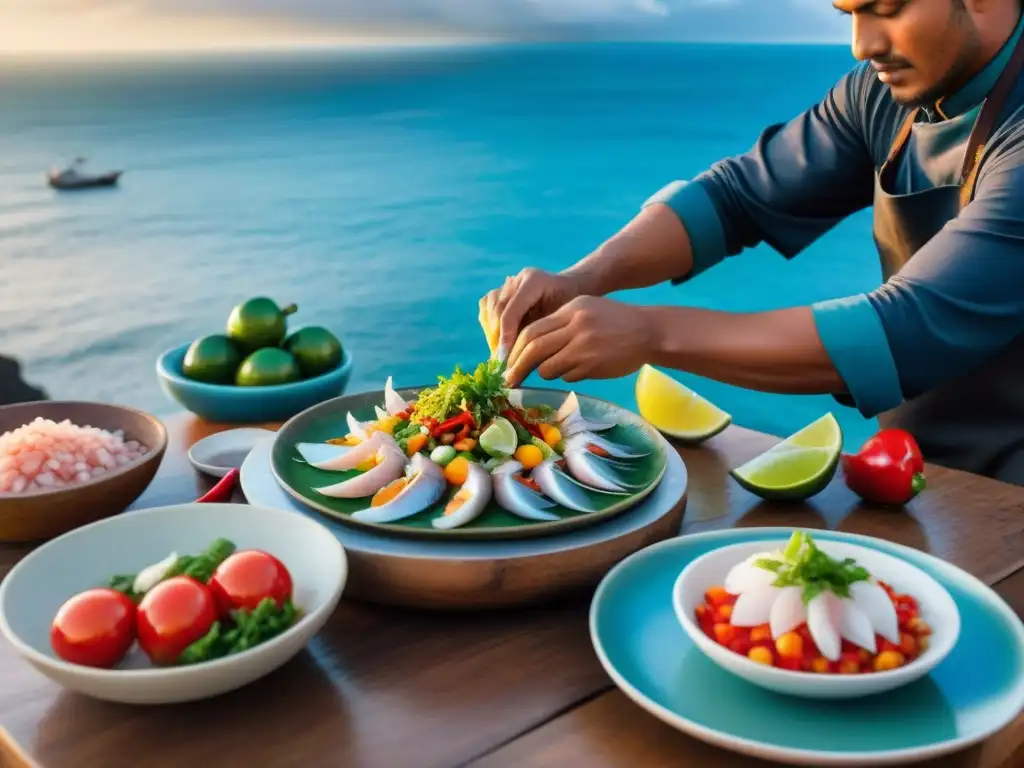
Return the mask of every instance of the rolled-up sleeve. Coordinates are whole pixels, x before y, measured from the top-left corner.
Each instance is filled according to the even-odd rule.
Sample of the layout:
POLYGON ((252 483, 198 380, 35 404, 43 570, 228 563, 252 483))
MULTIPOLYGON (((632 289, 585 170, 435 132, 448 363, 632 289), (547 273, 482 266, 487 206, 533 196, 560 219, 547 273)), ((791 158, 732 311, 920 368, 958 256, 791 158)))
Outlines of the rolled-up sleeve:
POLYGON ((1024 331, 1024 151, 1020 151, 993 163, 993 168, 980 177, 975 200, 912 257, 905 267, 878 289, 862 296, 825 302, 813 306, 819 334, 859 409, 869 417, 928 391, 979 366, 1024 331))
POLYGON ((874 164, 863 127, 865 104, 861 93, 865 75, 860 66, 835 85, 821 102, 787 123, 766 128, 750 152, 718 162, 707 171, 689 182, 675 181, 648 199, 645 204, 663 203, 672 209, 687 229, 693 248, 693 269, 681 279, 695 275, 743 249, 767 243, 785 257, 793 257, 849 215, 869 205, 872 201, 874 164))

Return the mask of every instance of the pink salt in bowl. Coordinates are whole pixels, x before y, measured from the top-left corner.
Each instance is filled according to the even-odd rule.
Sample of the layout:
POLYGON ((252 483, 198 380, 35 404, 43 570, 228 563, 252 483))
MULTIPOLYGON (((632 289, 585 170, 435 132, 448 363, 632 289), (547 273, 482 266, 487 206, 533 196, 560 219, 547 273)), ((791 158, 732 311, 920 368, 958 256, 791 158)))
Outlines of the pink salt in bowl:
POLYGON ((88 402, 42 401, 0 407, 0 542, 44 541, 86 524, 115 515, 127 509, 151 483, 163 459, 168 441, 165 425, 152 415, 127 407, 88 402))

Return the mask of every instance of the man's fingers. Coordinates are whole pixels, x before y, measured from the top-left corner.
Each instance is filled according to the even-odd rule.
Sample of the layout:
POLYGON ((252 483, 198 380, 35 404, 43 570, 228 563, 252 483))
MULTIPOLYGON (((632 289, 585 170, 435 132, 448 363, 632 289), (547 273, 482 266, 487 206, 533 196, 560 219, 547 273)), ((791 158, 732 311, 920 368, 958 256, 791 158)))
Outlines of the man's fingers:
POLYGON ((590 372, 588 364, 580 364, 561 374, 560 375, 561 380, 567 383, 573 383, 581 381, 588 378, 590 372))
POLYGON ((510 350, 508 361, 510 367, 515 364, 518 358, 530 344, 544 336, 566 326, 571 318, 565 312, 557 311, 546 316, 540 318, 526 326, 517 336, 510 350))
POLYGON ((499 347, 509 350, 511 360, 511 353, 524 327, 524 319, 534 309, 541 297, 540 292, 535 283, 520 281, 517 287, 503 307, 499 319, 500 332, 499 341, 499 347))
POLYGON ((517 387, 528 377, 531 372, 553 356, 558 355, 571 340, 572 334, 568 327, 564 327, 546 335, 527 345, 512 367, 506 370, 506 381, 510 387, 517 387))
POLYGON ((556 353, 541 363, 537 369, 538 374, 545 380, 563 379, 572 371, 578 367, 578 354, 572 343, 572 337, 570 332, 569 342, 556 353))

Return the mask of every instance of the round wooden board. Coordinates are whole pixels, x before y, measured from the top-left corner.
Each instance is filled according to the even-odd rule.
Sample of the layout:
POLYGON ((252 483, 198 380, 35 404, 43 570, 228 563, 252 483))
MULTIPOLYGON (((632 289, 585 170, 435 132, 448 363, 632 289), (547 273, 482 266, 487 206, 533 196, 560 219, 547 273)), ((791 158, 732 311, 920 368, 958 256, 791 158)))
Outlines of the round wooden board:
POLYGON ((333 531, 346 549, 351 570, 344 595, 368 602, 429 609, 476 609, 518 606, 548 600, 595 586, 614 564, 637 550, 679 533, 685 509, 688 480, 686 468, 678 453, 665 442, 669 462, 661 483, 642 503, 601 524, 543 538, 487 541, 423 540, 387 536, 346 526, 300 504, 277 484, 271 469, 272 438, 255 445, 241 468, 241 487, 251 505, 287 509, 316 519, 333 531))

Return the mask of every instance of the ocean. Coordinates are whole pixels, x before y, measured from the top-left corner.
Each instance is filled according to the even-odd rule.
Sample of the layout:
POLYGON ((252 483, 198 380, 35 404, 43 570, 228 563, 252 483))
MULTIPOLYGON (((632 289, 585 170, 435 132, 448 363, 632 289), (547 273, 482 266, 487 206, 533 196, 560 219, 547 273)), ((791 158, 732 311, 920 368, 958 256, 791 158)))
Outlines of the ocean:
MULTIPOLYGON (((669 180, 692 177, 717 159, 748 150, 764 127, 810 107, 853 63, 848 47, 637 44, 552 44, 441 49, 402 49, 48 62, 0 58, 0 352, 21 359, 25 378, 58 399, 103 400, 167 415, 178 408, 160 389, 153 366, 162 350, 221 330, 233 305, 257 294, 300 305, 294 323, 324 325, 336 332, 356 362, 349 392, 380 388, 389 374, 399 387, 428 383, 457 364, 470 368, 488 354, 477 320, 477 299, 525 265, 559 270, 584 255, 632 217, 646 198, 669 180), (94 168, 125 168, 120 188, 73 194, 54 193, 43 182, 46 169, 85 154, 94 168)), ((867 211, 841 224, 799 257, 788 262, 766 246, 735 257, 678 288, 666 285, 618 295, 625 301, 751 311, 795 305, 872 289, 881 279, 867 211)), ((757 393, 680 373, 680 379, 733 414, 737 424, 785 436, 831 410, 842 423, 848 447, 859 445, 877 425, 830 398, 757 393)), ((576 389, 634 408, 633 378, 580 383, 576 389)))

